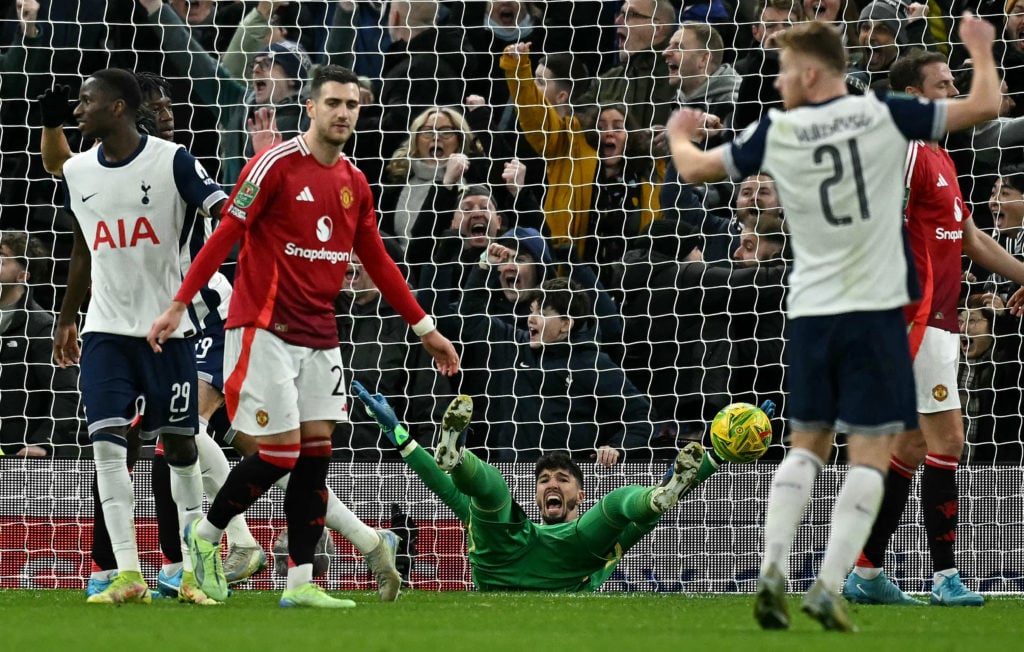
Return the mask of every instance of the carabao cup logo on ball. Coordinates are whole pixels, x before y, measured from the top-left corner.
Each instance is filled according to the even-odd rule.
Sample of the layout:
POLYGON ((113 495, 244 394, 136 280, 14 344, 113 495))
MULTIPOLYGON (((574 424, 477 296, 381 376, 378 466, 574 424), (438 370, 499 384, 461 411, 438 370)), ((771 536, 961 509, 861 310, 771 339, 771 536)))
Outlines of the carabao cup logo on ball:
POLYGON ((711 443, 718 456, 727 461, 737 463, 751 462, 763 456, 772 440, 772 428, 769 417, 758 407, 748 403, 733 403, 725 407, 715 416, 710 429, 711 443))

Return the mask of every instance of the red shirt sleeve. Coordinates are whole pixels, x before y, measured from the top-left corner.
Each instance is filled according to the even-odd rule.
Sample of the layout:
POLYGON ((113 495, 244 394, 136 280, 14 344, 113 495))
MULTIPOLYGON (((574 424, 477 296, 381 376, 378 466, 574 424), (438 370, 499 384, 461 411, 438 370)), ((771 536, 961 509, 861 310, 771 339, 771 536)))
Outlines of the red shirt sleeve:
POLYGON ((227 257, 235 244, 245 231, 246 227, 241 221, 232 217, 226 216, 222 220, 193 261, 174 300, 189 304, 196 293, 203 288, 227 257))
POLYGON ((416 301, 398 267, 387 253, 379 232, 370 189, 361 170, 355 173, 361 182, 358 188, 361 204, 360 218, 354 235, 353 248, 365 268, 385 299, 403 318, 411 326, 417 324, 427 315, 416 301))
POLYGON ((235 244, 246 230, 248 226, 261 212, 271 193, 267 191, 260 193, 260 184, 265 182, 265 176, 270 172, 270 168, 261 164, 269 151, 269 148, 248 161, 243 168, 228 200, 222 208, 221 221, 192 263, 174 300, 189 304, 195 295, 205 285, 230 253, 235 244))

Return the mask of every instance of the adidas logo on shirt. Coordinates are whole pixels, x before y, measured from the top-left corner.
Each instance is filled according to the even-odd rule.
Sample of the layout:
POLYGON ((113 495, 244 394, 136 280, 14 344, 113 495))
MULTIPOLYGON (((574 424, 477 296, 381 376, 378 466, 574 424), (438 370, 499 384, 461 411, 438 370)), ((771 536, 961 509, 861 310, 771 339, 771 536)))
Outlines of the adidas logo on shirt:
POLYGON ((947 181, 944 178, 940 173, 938 176, 937 187, 947 187, 948 185, 947 181))
POLYGON ((313 202, 314 200, 313 196, 308 186, 306 186, 296 197, 297 202, 298 201, 313 202))

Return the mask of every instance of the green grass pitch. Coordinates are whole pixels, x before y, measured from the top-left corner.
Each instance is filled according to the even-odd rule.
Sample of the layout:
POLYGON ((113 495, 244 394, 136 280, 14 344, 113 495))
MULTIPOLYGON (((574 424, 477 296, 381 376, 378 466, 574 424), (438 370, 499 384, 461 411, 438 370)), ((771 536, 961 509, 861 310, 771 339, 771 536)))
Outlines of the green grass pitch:
POLYGON ((154 600, 153 605, 86 605, 82 591, 40 590, 4 590, 0 592, 0 650, 66 652, 148 650, 189 650, 197 652, 344 650, 354 652, 389 651, 504 652, 613 650, 619 652, 778 650, 787 652, 856 650, 860 652, 974 650, 1024 650, 1024 598, 991 598, 983 608, 901 607, 853 607, 853 616, 860 631, 854 635, 823 632, 818 624, 799 612, 799 596, 789 596, 793 622, 790 631, 761 632, 752 618, 752 595, 614 594, 482 594, 474 592, 406 592, 396 604, 380 604, 372 592, 339 593, 358 602, 357 608, 346 610, 281 609, 276 605, 278 593, 239 590, 223 607, 182 606, 171 600, 154 600))

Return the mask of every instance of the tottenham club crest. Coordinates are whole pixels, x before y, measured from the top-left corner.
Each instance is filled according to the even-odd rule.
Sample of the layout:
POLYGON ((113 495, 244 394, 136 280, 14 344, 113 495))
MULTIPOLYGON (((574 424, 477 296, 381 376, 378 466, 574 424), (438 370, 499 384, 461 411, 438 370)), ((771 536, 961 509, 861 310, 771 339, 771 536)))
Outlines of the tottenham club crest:
POLYGON ((933 387, 932 391, 932 395, 934 399, 940 402, 946 400, 949 394, 947 386, 940 384, 933 387))
POLYGON ((353 202, 354 198, 352 191, 348 186, 344 186, 340 192, 340 200, 344 208, 346 209, 350 208, 353 202))
POLYGON ((257 423, 260 427, 264 427, 268 424, 269 420, 269 416, 267 412, 263 409, 258 409, 255 414, 257 423))

